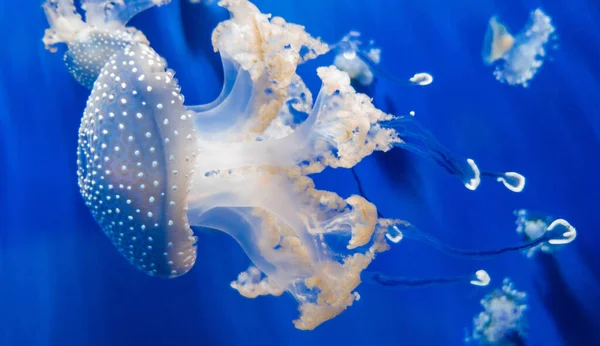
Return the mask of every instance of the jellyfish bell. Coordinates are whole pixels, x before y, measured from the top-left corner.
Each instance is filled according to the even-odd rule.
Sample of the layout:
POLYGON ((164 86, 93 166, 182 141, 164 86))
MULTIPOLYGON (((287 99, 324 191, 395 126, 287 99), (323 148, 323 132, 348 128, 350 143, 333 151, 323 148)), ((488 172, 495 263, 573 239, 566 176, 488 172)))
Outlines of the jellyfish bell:
POLYGON ((89 98, 79 131, 78 150, 78 176, 81 193, 93 216, 116 247, 134 266, 150 275, 164 277, 174 277, 184 274, 193 266, 196 257, 195 238, 187 220, 186 211, 188 190, 192 181, 193 163, 197 154, 192 144, 196 136, 191 123, 192 114, 185 109, 178 85, 172 71, 167 70, 161 57, 145 44, 129 45, 114 55, 100 74, 89 98))
POLYGON ((524 345, 527 334, 527 320, 525 312, 528 310, 527 299, 527 294, 514 288, 514 285, 510 279, 505 278, 502 283, 502 287, 493 291, 485 296, 481 301, 483 309, 473 320, 473 330, 464 341, 468 343, 475 342, 482 345, 524 345))
POLYGON ((113 1, 107 0, 83 0, 80 5, 85 12, 85 22, 74 5, 74 0, 46 0, 43 6, 50 28, 46 30, 43 41, 47 49, 53 52, 57 51, 56 44, 63 43, 68 46, 63 59, 70 74, 84 87, 91 89, 103 66, 109 61, 110 57, 130 44, 139 43, 148 44, 148 41, 142 32, 134 28, 125 26, 128 21, 138 13, 153 6, 159 6, 170 2, 170 0, 113 1))
POLYGON ((496 61, 504 57, 507 52, 513 47, 515 40, 513 36, 509 32, 505 25, 499 22, 496 16, 493 16, 489 21, 487 30, 485 36, 483 47, 482 55, 485 65, 491 65, 496 61))

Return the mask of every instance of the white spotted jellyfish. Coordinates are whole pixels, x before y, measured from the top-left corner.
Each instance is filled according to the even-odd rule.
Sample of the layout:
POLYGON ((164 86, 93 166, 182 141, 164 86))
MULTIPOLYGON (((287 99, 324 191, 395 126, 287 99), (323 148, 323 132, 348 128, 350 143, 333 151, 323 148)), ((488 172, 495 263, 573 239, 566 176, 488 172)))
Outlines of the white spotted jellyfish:
MULTIPOLYGON (((169 1, 148 0, 114 1, 89 0, 82 3, 87 18, 84 22, 70 0, 48 0, 44 6, 50 25, 43 40, 53 52, 57 43, 66 43, 66 64, 73 77, 91 91, 79 128, 77 172, 81 194, 92 215, 121 254, 138 269, 152 276, 171 278, 185 274, 195 265, 197 237, 191 227, 216 229, 230 234, 251 258, 252 266, 230 285, 246 297, 289 292, 299 303, 300 317, 293 322, 298 329, 312 329, 343 312, 357 300, 361 275, 376 256, 404 237, 420 240, 447 251, 448 247, 405 222, 380 216, 374 204, 358 194, 344 199, 333 192, 316 189, 310 176, 330 167, 351 168, 374 151, 387 151, 395 147, 407 148, 433 158, 472 189, 478 185, 480 173, 472 160, 455 159, 417 124, 375 109, 369 96, 355 92, 348 75, 333 66, 316 69, 323 84, 315 100, 296 71, 297 65, 330 51, 330 46, 304 32, 304 27, 262 13, 247 0, 225 0, 218 3, 232 14, 230 19, 219 24, 212 34, 212 44, 223 60, 225 83, 218 99, 206 105, 186 105, 173 69, 168 69, 166 61, 153 50, 141 32, 125 25, 134 14, 169 1), (300 122, 295 113, 307 114, 300 122)), ((470 276, 445 280, 415 280, 370 273, 362 279, 386 286, 457 282, 486 285, 490 277, 481 270, 470 276)), ((512 186, 520 186, 505 174, 497 174, 512 186)))

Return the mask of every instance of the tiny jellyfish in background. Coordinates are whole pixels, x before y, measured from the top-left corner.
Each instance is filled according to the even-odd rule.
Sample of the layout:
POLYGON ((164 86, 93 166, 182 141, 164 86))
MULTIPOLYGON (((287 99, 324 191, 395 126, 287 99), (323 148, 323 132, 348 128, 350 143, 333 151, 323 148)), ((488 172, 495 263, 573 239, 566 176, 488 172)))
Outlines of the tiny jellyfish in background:
POLYGON ((329 48, 336 51, 336 55, 334 60, 334 64, 338 69, 347 73, 352 81, 356 81, 365 86, 371 85, 374 81, 377 74, 381 75, 391 81, 403 85, 417 85, 424 86, 432 83, 433 77, 427 73, 417 73, 407 81, 402 80, 390 74, 378 66, 381 60, 381 49, 375 46, 374 41, 370 40, 364 48, 360 38, 360 33, 355 31, 351 31, 338 42, 329 48))
POLYGON ((547 214, 534 212, 524 209, 513 211, 516 217, 517 233, 521 235, 524 240, 530 241, 548 234, 555 234, 546 241, 541 242, 537 245, 523 251, 527 257, 533 257, 539 251, 550 254, 561 248, 575 239, 577 235, 576 229, 563 219, 557 219, 547 214))
POLYGON ((555 38, 555 31, 550 18, 541 9, 536 9, 530 15, 529 21, 522 31, 513 37, 505 26, 495 16, 490 19, 484 41, 482 53, 483 62, 487 65, 495 65, 494 76, 500 81, 512 85, 521 85, 526 88, 529 82, 535 75, 541 67, 547 52, 549 41, 555 38))
POLYGON ((374 42, 370 40, 366 48, 358 48, 361 44, 360 37, 360 33, 353 31, 344 36, 338 45, 339 48, 335 57, 334 64, 338 69, 347 73, 352 80, 357 80, 362 86, 367 86, 373 83, 375 76, 373 69, 380 62, 381 56, 381 49, 374 46, 374 42))
MULTIPOLYGON (((83 86, 92 88, 78 131, 77 174, 80 193, 92 215, 118 251, 136 268, 152 277, 173 278, 186 274, 196 263, 198 238, 193 229, 215 229, 226 233, 237 241, 253 263, 229 285, 245 297, 290 293, 298 303, 299 317, 293 322, 298 329, 310 330, 342 313, 361 297, 356 291, 364 278, 383 286, 410 286, 449 282, 464 282, 480 286, 489 284, 489 276, 482 269, 466 277, 443 279, 404 279, 365 272, 376 256, 404 238, 415 238, 449 253, 480 256, 505 252, 465 252, 446 246, 400 219, 383 217, 375 205, 359 194, 343 198, 334 192, 317 189, 311 177, 329 167, 350 169, 375 151, 388 151, 398 146, 429 157, 472 189, 478 187, 480 175, 498 177, 499 173, 480 172, 473 160, 454 157, 410 116, 398 117, 375 108, 370 97, 353 89, 350 76, 333 65, 317 67, 315 73, 323 81, 315 100, 296 70, 299 65, 331 51, 331 46, 307 33, 304 27, 262 12, 248 0, 223 0, 218 3, 232 15, 213 30, 212 43, 222 60, 225 81, 221 93, 212 103, 197 105, 187 104, 174 72, 138 30, 124 26, 131 17, 148 8, 169 2, 161 0, 82 1, 85 23, 70 0, 48 0, 44 6, 50 26, 43 41, 52 52, 58 43, 67 44, 67 69, 83 86)), ((426 83, 429 78, 416 76, 416 83, 426 83)))
POLYGON ((480 345, 493 345, 512 346, 525 345, 525 341, 527 334, 527 321, 525 313, 527 309, 527 294, 515 289, 513 284, 508 278, 504 278, 502 287, 486 295, 481 301, 484 311, 480 312, 473 320, 473 329, 472 334, 466 337, 465 342, 470 343, 474 342, 480 345))

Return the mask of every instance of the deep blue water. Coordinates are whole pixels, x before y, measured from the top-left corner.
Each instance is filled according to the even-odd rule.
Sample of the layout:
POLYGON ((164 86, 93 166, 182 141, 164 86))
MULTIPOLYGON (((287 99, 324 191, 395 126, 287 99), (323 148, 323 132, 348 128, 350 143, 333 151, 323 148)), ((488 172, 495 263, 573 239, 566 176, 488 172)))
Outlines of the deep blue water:
MULTIPOLYGON (((467 261, 445 255, 417 243, 405 241, 377 258, 371 269, 397 275, 420 277, 465 274, 484 267, 494 280, 488 288, 458 285, 394 291, 364 284, 359 288, 362 299, 340 316, 310 332, 295 330, 291 322, 297 315, 296 304, 290 296, 244 299, 227 284, 249 265, 245 254, 228 235, 215 233, 200 234, 198 257, 194 270, 179 279, 165 280, 148 277, 127 263, 101 231, 85 207, 76 184, 76 138, 88 92, 69 76, 59 55, 47 52, 40 40, 47 25, 38 0, 11 1, 0 0, 0 246, 0 345, 7 345, 113 345, 461 345, 474 315, 480 311, 479 300, 508 276, 529 295, 529 345, 600 345, 600 179, 600 2, 587 0, 558 1, 310 0, 256 0, 260 9, 306 26, 309 32, 332 43, 354 28, 383 48, 381 66, 394 75, 407 77, 428 70, 436 80, 427 88, 403 87, 379 79, 374 90, 375 104, 387 111, 404 114, 413 109, 421 122, 452 150, 475 159, 481 168, 518 171, 528 178, 524 192, 513 194, 496 183, 484 181, 477 191, 469 191, 433 163, 400 150, 370 156, 356 167, 368 195, 385 215, 405 219, 454 246, 482 249, 518 242, 512 211, 523 207, 566 218, 579 231, 577 240, 552 257, 528 258, 516 253, 482 261, 467 261), (523 26, 530 11, 540 6, 552 17, 560 42, 528 89, 498 83, 481 60, 481 46, 489 17, 497 13, 515 32, 523 26)), ((187 99, 197 103, 211 101, 221 89, 220 63, 210 44, 210 30, 226 16, 223 10, 174 1, 171 5, 142 13, 131 23, 146 34, 155 50, 165 57, 178 76, 187 99)), ((349 171, 329 170, 317 177, 317 186, 347 196, 358 191, 349 171)), ((301 67, 303 75, 311 75, 316 63, 301 67)), ((313 76, 309 84, 315 92, 319 83, 313 76)))

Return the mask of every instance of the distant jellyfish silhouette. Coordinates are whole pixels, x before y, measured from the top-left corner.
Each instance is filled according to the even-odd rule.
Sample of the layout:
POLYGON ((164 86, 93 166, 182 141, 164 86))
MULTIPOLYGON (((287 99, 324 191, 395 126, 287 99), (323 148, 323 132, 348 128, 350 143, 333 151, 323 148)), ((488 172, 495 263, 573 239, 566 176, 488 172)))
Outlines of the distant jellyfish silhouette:
POLYGON ((543 63, 550 42, 554 37, 555 28, 551 25, 551 19, 541 9, 536 9, 531 13, 529 21, 525 27, 520 33, 513 37, 507 28, 494 17, 490 19, 483 46, 482 56, 485 64, 490 65, 495 64, 496 68, 494 74, 499 81, 512 85, 521 85, 526 88, 529 82, 535 75, 543 63))
POLYGON ((513 283, 507 278, 505 278, 501 288, 495 290, 486 296, 481 301, 484 310, 475 317, 473 321, 473 332, 464 340, 468 343, 474 342, 480 345, 517 346, 525 345, 525 341, 527 334, 527 319, 525 313, 528 308, 527 303, 527 293, 516 290, 513 283))
MULTIPOLYGON (((186 105, 175 74, 136 29, 125 28, 125 23, 136 13, 166 1, 84 1, 86 22, 77 14, 72 0, 49 1, 44 5, 51 27, 43 40, 51 50, 56 43, 67 43, 67 68, 83 86, 93 86, 79 127, 77 173, 81 193, 92 214, 119 252, 141 271, 153 276, 169 278, 186 274, 196 262, 196 238, 191 226, 215 229, 228 233, 241 245, 253 264, 230 285, 246 297, 290 292, 299 303, 300 316, 294 323, 298 329, 312 329, 339 314, 361 297, 355 292, 362 279, 361 274, 378 254, 403 237, 416 237, 438 245, 400 220, 380 216, 375 205, 359 194, 344 199, 333 192, 316 189, 310 176, 330 167, 350 168, 375 151, 387 151, 395 147, 409 148, 433 159, 474 188, 478 183, 479 171, 471 160, 455 159, 425 131, 406 118, 391 116, 374 107, 369 96, 355 92, 348 74, 332 66, 316 69, 323 84, 315 101, 296 70, 298 65, 329 51, 330 46, 304 32, 304 27, 262 13, 247 0, 225 0, 218 3, 231 13, 231 19, 218 24, 211 38, 223 61, 225 81, 221 94, 211 104, 186 105)), ((402 280, 364 274, 380 285, 445 282, 441 280, 402 280)), ((465 282, 482 286, 490 281, 485 271, 478 271, 465 282)))
POLYGON ((537 252, 552 253, 556 251, 572 241, 576 238, 577 233, 576 229, 563 219, 557 219, 545 213, 532 212, 525 209, 515 210, 516 222, 517 227, 516 230, 525 240, 529 241, 550 234, 555 234, 546 241, 540 242, 539 244, 524 251, 527 257, 533 257, 537 252))

